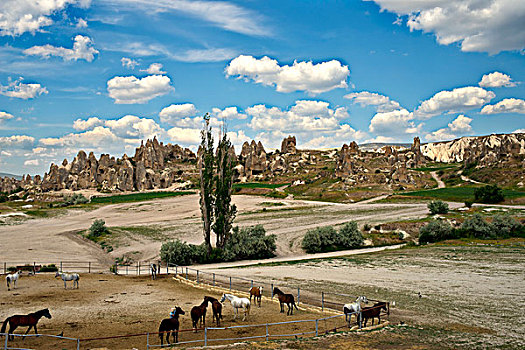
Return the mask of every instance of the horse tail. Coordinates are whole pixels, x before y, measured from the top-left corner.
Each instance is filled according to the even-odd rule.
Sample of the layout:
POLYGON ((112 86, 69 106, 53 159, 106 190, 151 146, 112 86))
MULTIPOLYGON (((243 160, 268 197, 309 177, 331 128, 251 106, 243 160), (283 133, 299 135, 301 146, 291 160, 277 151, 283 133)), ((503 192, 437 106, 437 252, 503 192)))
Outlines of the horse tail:
POLYGON ((9 323, 10 318, 9 316, 3 323, 1 328, 0 333, 5 333, 6 328, 8 321, 9 323))
POLYGON ((297 311, 298 309, 298 308, 294 300, 292 302, 293 307, 294 305, 296 309, 297 311))
POLYGON ((247 314, 249 315, 250 311, 251 304, 249 302, 246 307, 247 314))

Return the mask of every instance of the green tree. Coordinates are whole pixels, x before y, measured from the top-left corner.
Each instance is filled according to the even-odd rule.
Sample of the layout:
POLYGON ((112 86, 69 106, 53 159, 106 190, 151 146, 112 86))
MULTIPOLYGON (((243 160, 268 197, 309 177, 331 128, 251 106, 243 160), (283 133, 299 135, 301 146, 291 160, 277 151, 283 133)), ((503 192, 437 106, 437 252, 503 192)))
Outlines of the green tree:
POLYGON ((167 242, 162 244, 160 252, 160 258, 168 264, 183 265, 190 265, 192 262, 194 254, 195 256, 194 248, 186 243, 176 239, 177 240, 167 242))
POLYGON ((199 160, 198 164, 199 168, 200 184, 200 206, 203 223, 203 228, 204 242, 207 247, 208 253, 211 253, 212 249, 211 242, 211 230, 213 219, 213 208, 215 200, 213 191, 214 179, 214 169, 215 159, 214 154, 212 130, 209 124, 210 117, 208 113, 204 116, 205 122, 204 128, 201 132, 201 144, 198 152, 199 156, 199 160))
POLYGON ((89 229, 88 239, 89 238, 91 239, 99 237, 109 232, 106 226, 105 225, 105 221, 101 219, 98 219, 94 221, 89 229))
POLYGON ((269 258, 275 256, 276 244, 276 235, 266 235, 266 231, 262 225, 257 225, 255 226, 239 229, 239 227, 235 227, 229 240, 225 244, 223 252, 223 258, 227 261, 249 259, 260 259, 269 258))
POLYGON ((486 222, 480 214, 476 213, 472 217, 465 220, 461 226, 460 229, 464 231, 466 234, 475 238, 485 239, 494 238, 496 237, 496 232, 494 227, 490 224, 486 222))
POLYGON ((218 145, 216 158, 217 168, 217 174, 215 178, 215 220, 212 228, 216 235, 216 247, 222 249, 230 238, 232 227, 237 211, 236 206, 231 204, 231 200, 233 180, 233 171, 235 155, 233 147, 224 129, 223 136, 218 145))
POLYGON ((436 200, 428 203, 427 207, 432 215, 439 214, 447 214, 449 210, 449 208, 448 204, 440 200, 436 200))
POLYGON ((363 235, 360 231, 356 222, 352 221, 345 224, 339 231, 338 240, 338 244, 345 249, 357 248, 363 245, 364 241, 363 235))
POLYGON ((453 234, 453 229, 451 225, 447 221, 437 220, 433 220, 426 225, 420 228, 419 239, 419 243, 432 243, 452 238, 453 234))
POLYGON ((504 199, 503 190, 496 185, 487 185, 487 186, 476 188, 474 192, 474 198, 476 202, 487 203, 491 204, 496 203, 502 202, 504 199))

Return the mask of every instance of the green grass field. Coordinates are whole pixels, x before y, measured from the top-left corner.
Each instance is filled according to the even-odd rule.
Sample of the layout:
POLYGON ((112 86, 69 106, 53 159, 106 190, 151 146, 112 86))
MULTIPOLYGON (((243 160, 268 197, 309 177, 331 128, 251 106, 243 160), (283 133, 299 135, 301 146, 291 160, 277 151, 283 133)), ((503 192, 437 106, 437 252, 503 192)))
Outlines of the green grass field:
POLYGON ((186 195, 196 193, 191 191, 180 191, 178 192, 146 192, 129 194, 121 195, 108 196, 94 197, 91 198, 91 203, 98 204, 110 204, 130 202, 136 202, 154 199, 172 197, 186 195))
POLYGON ((288 184, 284 183, 285 184, 275 184, 261 183, 251 182, 249 183, 237 183, 233 184, 233 189, 237 189, 250 188, 250 189, 254 188, 258 188, 273 189, 281 187, 288 184))
POLYGON ((460 166, 456 164, 452 164, 450 165, 434 165, 436 166, 430 165, 425 167, 415 168, 411 170, 420 171, 436 171, 450 169, 458 168, 460 166))
MULTIPOLYGON (((463 202, 467 200, 473 200, 476 187, 449 187, 451 188, 446 188, 425 190, 409 192, 400 192, 395 194, 406 196, 439 199, 448 201, 452 201, 463 202)), ((505 189, 504 188, 503 193, 506 199, 513 199, 523 197, 525 197, 525 192, 513 190, 505 189)))

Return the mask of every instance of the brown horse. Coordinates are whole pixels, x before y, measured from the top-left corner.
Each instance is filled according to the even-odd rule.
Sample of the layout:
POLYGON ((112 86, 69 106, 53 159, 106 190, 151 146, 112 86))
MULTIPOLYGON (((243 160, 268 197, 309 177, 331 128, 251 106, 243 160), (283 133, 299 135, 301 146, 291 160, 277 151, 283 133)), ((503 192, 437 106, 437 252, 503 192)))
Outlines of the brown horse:
POLYGON ((220 325, 220 319, 222 319, 222 304, 215 298, 209 296, 205 296, 203 301, 207 301, 212 304, 213 317, 216 321, 217 327, 221 326, 220 325))
POLYGON ((281 313, 284 313, 284 306, 282 305, 286 304, 288 308, 287 315, 293 315, 293 307, 295 307, 298 311, 298 309, 295 303, 294 296, 291 294, 286 294, 284 293, 276 287, 275 287, 273 291, 273 295, 277 295, 280 303, 281 313))
POLYGON ((363 320, 364 318, 364 323, 363 327, 366 327, 366 322, 367 324, 368 319, 372 319, 372 326, 374 323, 374 318, 378 317, 378 324, 380 324, 380 320, 381 312, 382 309, 388 312, 386 313, 389 314, 389 311, 387 307, 388 304, 385 302, 379 302, 370 307, 366 307, 362 308, 361 313, 363 320))
POLYGON ((206 312, 208 304, 208 300, 205 299, 199 306, 194 306, 191 310, 192 325, 194 329, 195 332, 197 332, 197 323, 200 319, 200 324, 205 326, 205 322, 206 312))
MULTIPOLYGON (((37 324, 41 317, 45 317, 51 320, 51 316, 47 308, 27 315, 14 315, 7 318, 3 323, 0 333, 5 333, 7 323, 9 323, 9 329, 8 334, 13 334, 17 327, 22 326, 29 326, 25 334, 29 332, 31 328, 34 328, 36 334, 38 334, 37 329, 37 324)), ((10 335, 8 340, 13 340, 14 336, 10 335)))
POLYGON ((175 343, 179 342, 178 341, 178 335, 180 323, 179 320, 179 315, 184 315, 185 313, 180 307, 176 307, 176 309, 173 318, 163 319, 159 327, 159 335, 161 342, 161 346, 163 346, 163 338, 164 332, 166 335, 166 340, 167 344, 170 344, 169 339, 170 333, 171 333, 175 343))
POLYGON ((250 290, 250 303, 253 295, 254 298, 254 302, 258 302, 258 307, 261 307, 261 303, 263 287, 261 286, 257 287, 252 287, 250 290))

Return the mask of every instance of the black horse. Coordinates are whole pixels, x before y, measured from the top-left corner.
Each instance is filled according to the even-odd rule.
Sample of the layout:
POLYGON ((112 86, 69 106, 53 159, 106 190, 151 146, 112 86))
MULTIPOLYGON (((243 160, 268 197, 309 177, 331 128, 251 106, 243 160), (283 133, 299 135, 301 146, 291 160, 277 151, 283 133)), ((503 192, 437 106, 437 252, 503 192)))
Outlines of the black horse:
POLYGON ((170 332, 173 336, 174 342, 177 343, 178 341, 178 335, 180 323, 179 320, 179 315, 184 315, 185 313, 180 307, 176 307, 174 317, 162 320, 159 329, 159 335, 161 342, 161 346, 163 346, 163 338, 164 332, 166 335, 166 340, 167 344, 170 344, 169 340, 170 332))
POLYGON ((362 315, 362 319, 364 319, 364 323, 363 327, 367 327, 366 326, 368 319, 372 319, 372 326, 374 323, 374 318, 378 317, 378 324, 380 324, 381 311, 382 309, 388 313, 386 314, 389 314, 388 305, 386 302, 379 302, 370 307, 366 307, 362 308, 361 315, 362 315))
POLYGON ((14 315, 7 318, 3 323, 0 333, 5 333, 6 327, 8 323, 10 327, 8 332, 9 336, 9 340, 13 340, 15 338, 11 334, 20 326, 28 326, 28 330, 24 333, 27 335, 31 328, 34 328, 36 334, 38 334, 37 329, 37 324, 41 317, 45 317, 51 320, 51 314, 47 308, 27 315, 14 315))
POLYGON ((273 291, 273 295, 277 295, 280 303, 281 313, 284 313, 284 304, 286 304, 288 308, 287 315, 293 315, 293 307, 295 307, 298 311, 298 309, 295 303, 294 296, 291 294, 286 294, 276 287, 275 287, 273 291))
POLYGON ((204 297, 204 301, 198 306, 194 306, 191 310, 192 325, 194 329, 195 332, 197 332, 197 324, 200 320, 201 325, 203 324, 205 327, 205 321, 207 308, 209 300, 205 298, 204 297))
POLYGON ((213 317, 216 321, 217 327, 221 326, 220 325, 220 319, 222 319, 222 304, 215 298, 209 296, 205 296, 203 301, 207 301, 212 304, 213 317))

